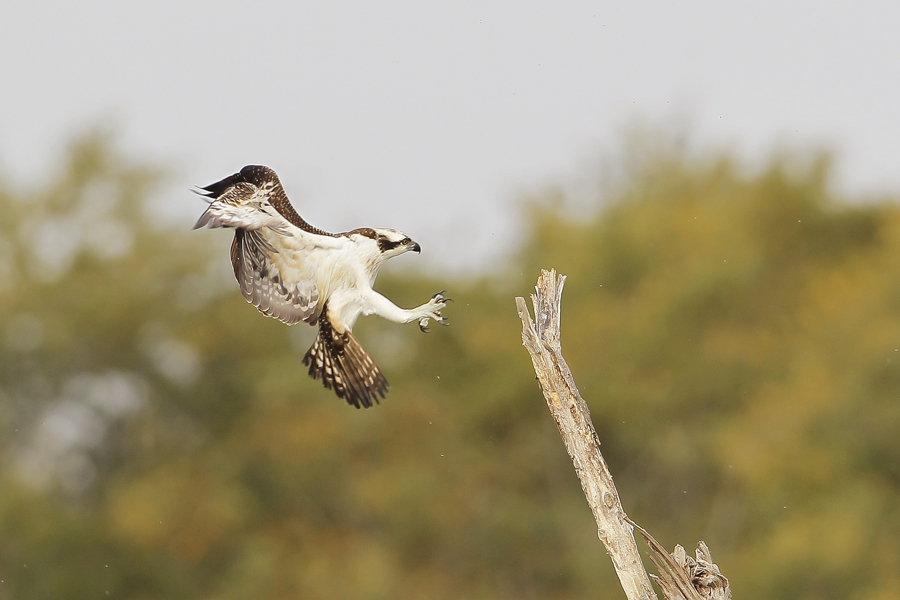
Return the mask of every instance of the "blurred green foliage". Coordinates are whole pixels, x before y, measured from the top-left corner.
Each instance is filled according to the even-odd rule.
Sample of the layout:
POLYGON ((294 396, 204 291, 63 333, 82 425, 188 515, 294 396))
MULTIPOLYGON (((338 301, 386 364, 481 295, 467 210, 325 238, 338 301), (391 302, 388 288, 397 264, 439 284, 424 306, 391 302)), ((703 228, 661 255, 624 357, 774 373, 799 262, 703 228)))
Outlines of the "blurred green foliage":
POLYGON ((356 333, 393 382, 389 398, 374 410, 353 410, 307 377, 300 361, 313 332, 263 318, 239 295, 227 262, 228 234, 158 228, 146 204, 160 174, 122 158, 101 135, 74 144, 66 167, 41 189, 23 196, 0 187, 0 600, 101 598, 213 600, 323 598, 622 598, 618 585, 521 343, 513 296, 528 294, 542 266, 569 275, 563 302, 563 349, 592 414, 627 511, 667 546, 706 540, 739 598, 900 598, 900 212, 892 201, 853 205, 831 197, 829 160, 776 156, 764 170, 750 174, 730 156, 695 157, 673 151, 638 156, 615 189, 573 206, 562 189, 537 196, 527 207, 527 237, 516 255, 486 275, 471 278, 384 274, 378 287, 403 306, 416 305, 440 288, 452 289, 451 326, 423 336, 417 329, 363 318, 356 333))

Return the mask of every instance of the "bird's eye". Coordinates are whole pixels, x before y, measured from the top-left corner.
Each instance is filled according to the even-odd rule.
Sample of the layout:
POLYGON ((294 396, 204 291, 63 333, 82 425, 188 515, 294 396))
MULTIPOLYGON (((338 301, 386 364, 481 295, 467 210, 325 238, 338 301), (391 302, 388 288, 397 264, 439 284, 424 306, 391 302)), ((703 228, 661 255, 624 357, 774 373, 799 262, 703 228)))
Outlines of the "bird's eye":
POLYGON ((402 240, 402 244, 407 245, 409 244, 411 240, 408 238, 406 238, 402 240))

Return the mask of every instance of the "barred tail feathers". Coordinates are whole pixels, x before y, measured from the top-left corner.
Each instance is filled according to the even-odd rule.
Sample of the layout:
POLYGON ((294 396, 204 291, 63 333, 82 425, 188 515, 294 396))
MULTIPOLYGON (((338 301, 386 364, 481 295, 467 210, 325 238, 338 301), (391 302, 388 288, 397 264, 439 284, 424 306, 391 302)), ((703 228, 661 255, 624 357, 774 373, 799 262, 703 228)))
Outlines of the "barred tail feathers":
POLYGON ((309 366, 309 375, 315 379, 321 379, 326 389, 333 389, 338 397, 343 398, 350 404, 358 408, 363 407, 368 408, 379 402, 379 397, 383 398, 388 391, 389 385, 385 377, 356 339, 349 331, 342 334, 336 332, 325 317, 327 308, 319 322, 319 328, 316 340, 303 359, 303 364, 309 366))

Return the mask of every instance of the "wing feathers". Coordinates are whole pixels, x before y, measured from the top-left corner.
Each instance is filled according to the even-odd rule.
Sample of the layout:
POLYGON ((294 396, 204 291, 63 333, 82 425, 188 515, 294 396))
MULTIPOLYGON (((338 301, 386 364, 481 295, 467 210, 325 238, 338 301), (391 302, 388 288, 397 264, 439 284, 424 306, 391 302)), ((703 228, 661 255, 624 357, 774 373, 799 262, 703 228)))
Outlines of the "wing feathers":
POLYGON ((239 172, 220 181, 201 188, 200 195, 213 199, 210 206, 195 226, 195 230, 211 222, 211 227, 231 226, 251 229, 265 226, 272 227, 282 227, 281 223, 289 223, 307 233, 331 237, 337 236, 310 225, 295 210, 288 199, 276 173, 268 167, 257 165, 247 165, 239 172))
POLYGON ((260 189, 253 185, 245 182, 238 182, 219 195, 210 204, 194 226, 194 230, 206 226, 211 228, 226 227, 236 227, 252 230, 268 227, 281 233, 286 233, 288 222, 270 203, 268 190, 260 189))
POLYGON ((314 284, 307 280, 286 283, 283 275, 270 257, 278 252, 259 232, 236 229, 231 254, 234 273, 245 299, 265 315, 275 318, 289 325, 304 321, 311 324, 315 322, 319 292, 314 284))

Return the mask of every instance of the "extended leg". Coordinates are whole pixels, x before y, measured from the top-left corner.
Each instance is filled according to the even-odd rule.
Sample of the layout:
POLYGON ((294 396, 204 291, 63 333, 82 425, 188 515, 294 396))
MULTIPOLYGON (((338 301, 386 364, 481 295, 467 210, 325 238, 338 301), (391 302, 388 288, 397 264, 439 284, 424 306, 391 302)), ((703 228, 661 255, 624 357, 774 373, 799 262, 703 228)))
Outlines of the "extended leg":
POLYGON ((451 299, 443 296, 443 292, 436 293, 429 302, 413 309, 402 309, 384 296, 373 290, 366 296, 366 304, 363 309, 365 315, 375 314, 392 321, 400 323, 406 323, 418 320, 420 329, 427 331, 428 320, 433 319, 442 324, 446 325, 446 318, 442 316, 440 312, 451 299))

